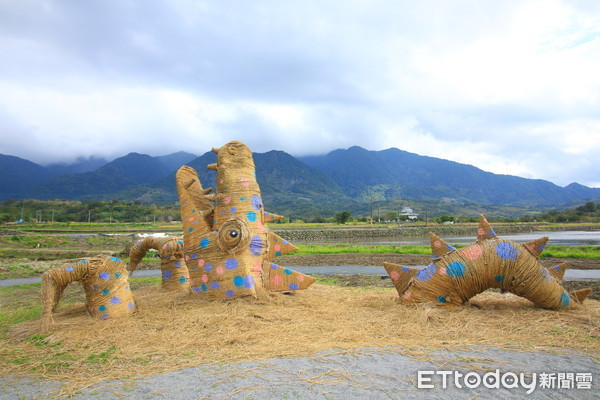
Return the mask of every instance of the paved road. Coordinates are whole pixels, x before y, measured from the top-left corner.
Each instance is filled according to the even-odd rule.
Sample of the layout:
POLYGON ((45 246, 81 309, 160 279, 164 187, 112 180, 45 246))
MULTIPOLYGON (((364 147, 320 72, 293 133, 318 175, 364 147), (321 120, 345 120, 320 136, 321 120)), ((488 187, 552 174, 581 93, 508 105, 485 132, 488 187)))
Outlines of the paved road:
MULTIPOLYGON (((275 358, 262 361, 206 365, 129 381, 106 381, 91 386, 70 398, 84 400, 161 399, 345 399, 497 399, 600 399, 599 368, 592 355, 582 355, 571 352, 562 353, 518 352, 492 348, 477 348, 467 351, 436 351, 416 357, 399 348, 385 347, 324 352, 312 357, 292 358, 275 358), (434 388, 417 388, 419 370, 423 375, 421 384, 431 384, 434 388), (447 375, 446 388, 443 387, 442 374, 447 375), (512 374, 516 374, 518 381, 514 383, 512 374)), ((61 386, 60 382, 15 378, 0 378, 0 399, 44 399, 57 394, 61 386)))

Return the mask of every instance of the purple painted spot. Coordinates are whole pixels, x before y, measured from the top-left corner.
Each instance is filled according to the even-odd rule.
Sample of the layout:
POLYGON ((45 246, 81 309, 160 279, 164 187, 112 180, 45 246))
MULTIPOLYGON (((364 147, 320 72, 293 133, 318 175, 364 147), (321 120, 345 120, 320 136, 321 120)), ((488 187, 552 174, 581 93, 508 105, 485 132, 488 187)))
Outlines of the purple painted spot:
POLYGON ((496 247, 496 254, 500 257, 506 259, 514 260, 516 259, 518 255, 518 251, 512 244, 505 242, 500 242, 496 247))
POLYGON ((263 242, 259 235, 255 235, 251 240, 250 245, 249 247, 252 254, 256 256, 261 254, 263 250, 263 242))
POLYGON ((201 289, 200 291, 200 287, 196 286, 195 286, 192 288, 195 293, 200 293, 201 289))
POLYGON ((129 309, 133 309, 135 305, 134 304, 133 302, 128 302, 128 307, 129 309))
POLYGON ((410 267, 404 266, 401 267, 402 272, 406 273, 409 272, 410 269, 408 268, 410 267))
POLYGON ((168 280, 169 280, 172 274, 172 271, 168 270, 164 270, 166 271, 163 271, 163 280, 167 281, 168 280))
POLYGON ((243 283, 244 288, 246 288, 250 289, 254 287, 254 280, 252 276, 249 275, 244 278, 244 285, 243 283))
POLYGON ((115 296, 110 299, 110 303, 114 305, 120 304, 123 301, 117 296, 115 296))
POLYGON ((74 270, 74 268, 72 267, 68 267, 64 269, 68 272, 73 272, 74 270))
POLYGON ((293 282, 291 283, 290 283, 288 287, 290 288, 288 289, 294 290, 298 290, 299 288, 299 287, 298 283, 294 282, 293 282))
POLYGON ((212 269, 212 265, 210 264, 206 264, 204 268, 206 272, 207 271, 211 271, 212 269))
POLYGON ((272 264, 274 263, 270 264, 270 268, 274 270, 278 269, 278 265, 276 264, 272 264))
POLYGON ((262 201, 259 195, 255 194, 252 198, 252 205, 255 210, 262 210, 263 204, 262 206, 262 201))
POLYGON ((220 284, 217 282, 215 281, 210 283, 210 288, 213 289, 218 289, 220 288, 220 284))
POLYGON ((233 207, 230 209, 230 213, 233 213, 237 212, 237 208, 235 207, 233 207))
POLYGON ((182 262, 178 260, 177 259, 174 263, 174 268, 181 268, 182 266, 182 262))
POLYGON ((110 275, 106 272, 103 272, 99 274, 99 277, 104 280, 109 279, 110 275))
POLYGON ((229 298, 233 297, 235 293, 234 292, 233 290, 227 290, 225 293, 226 297, 229 298))
POLYGON ((226 269, 231 270, 236 269, 238 266, 238 262, 236 259, 230 258, 225 261, 225 265, 226 269))
POLYGON ((420 270, 416 276, 416 280, 417 279, 421 281, 429 281, 435 273, 437 268, 435 264, 431 264, 426 267, 420 270))
POLYGON ((109 318, 108 314, 103 314, 101 317, 102 320, 107 320, 109 318))

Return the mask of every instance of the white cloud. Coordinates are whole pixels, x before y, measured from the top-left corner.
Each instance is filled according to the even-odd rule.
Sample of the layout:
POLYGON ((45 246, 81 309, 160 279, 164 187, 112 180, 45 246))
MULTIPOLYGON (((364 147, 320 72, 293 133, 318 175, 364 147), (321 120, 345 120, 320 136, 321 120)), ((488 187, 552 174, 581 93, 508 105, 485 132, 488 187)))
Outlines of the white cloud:
POLYGON ((73 160, 80 156, 116 157, 134 151, 156 155, 182 150, 200 154, 231 139, 245 140, 254 151, 283 150, 299 156, 357 145, 372 149, 391 147, 470 164, 494 172, 546 179, 562 185, 575 181, 598 186, 600 121, 600 10, 597 2, 544 0, 494 2, 396 1, 307 1, 291 5, 273 1, 244 2, 150 1, 143 4, 114 1, 69 2, 46 1, 41 5, 25 0, 0 4, 0 151, 40 162, 73 160))

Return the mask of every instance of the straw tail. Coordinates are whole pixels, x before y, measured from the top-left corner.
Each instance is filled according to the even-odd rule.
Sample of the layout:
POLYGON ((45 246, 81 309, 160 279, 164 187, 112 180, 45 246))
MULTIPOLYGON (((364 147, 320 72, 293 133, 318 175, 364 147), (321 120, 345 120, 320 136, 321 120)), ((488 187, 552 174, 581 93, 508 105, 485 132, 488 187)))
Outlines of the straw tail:
POLYGON ((307 288, 314 283, 315 278, 287 268, 282 267, 272 263, 265 261, 262 266, 262 284, 265 289, 273 291, 288 292, 307 288))

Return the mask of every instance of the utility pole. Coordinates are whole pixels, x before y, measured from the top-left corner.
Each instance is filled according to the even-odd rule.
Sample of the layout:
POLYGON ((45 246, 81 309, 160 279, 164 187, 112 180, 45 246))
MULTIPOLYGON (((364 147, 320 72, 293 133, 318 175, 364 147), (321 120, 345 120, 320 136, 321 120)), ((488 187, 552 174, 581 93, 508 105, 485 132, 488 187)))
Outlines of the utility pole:
POLYGON ((373 198, 374 197, 370 196, 370 220, 371 226, 373 223, 373 198))
POLYGON ((92 222, 91 221, 91 210, 88 210, 88 223, 92 222))
POLYGON ((54 212, 56 211, 52 210, 51 211, 51 216, 52 214, 51 219, 52 224, 54 221, 54 212))
POLYGON ((41 223, 41 211, 39 208, 36 212, 36 217, 37 223, 41 223))
POLYGON ((24 217, 24 203, 22 200, 21 215, 21 219, 25 218, 24 217))

